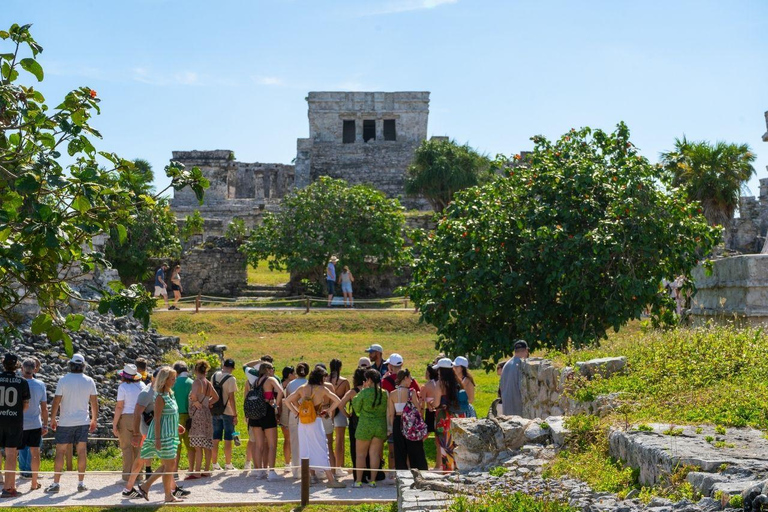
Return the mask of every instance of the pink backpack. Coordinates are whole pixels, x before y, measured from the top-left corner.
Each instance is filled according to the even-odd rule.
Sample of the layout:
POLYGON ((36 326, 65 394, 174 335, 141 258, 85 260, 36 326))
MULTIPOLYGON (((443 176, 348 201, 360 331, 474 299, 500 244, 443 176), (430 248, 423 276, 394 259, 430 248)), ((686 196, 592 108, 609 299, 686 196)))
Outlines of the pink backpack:
POLYGON ((410 441, 423 441, 428 435, 428 428, 419 411, 414 405, 411 399, 411 393, 410 389, 408 400, 403 409, 401 417, 401 427, 403 436, 410 441))

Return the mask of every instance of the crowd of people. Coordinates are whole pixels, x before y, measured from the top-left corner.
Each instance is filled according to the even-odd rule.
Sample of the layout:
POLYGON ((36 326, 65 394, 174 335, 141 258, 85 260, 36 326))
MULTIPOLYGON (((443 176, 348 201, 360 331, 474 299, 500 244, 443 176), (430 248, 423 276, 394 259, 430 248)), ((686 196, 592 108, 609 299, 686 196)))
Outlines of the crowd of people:
MULTIPOLYGON (((151 485, 161 477, 166 502, 176 502, 191 492, 178 484, 182 450, 187 449, 187 465, 184 481, 210 477, 213 471, 236 470, 232 462, 233 445, 239 445, 238 410, 241 406, 248 431, 245 469, 258 478, 272 481, 299 477, 300 459, 309 459, 313 483, 324 475, 328 487, 345 487, 338 479, 350 471, 354 477, 353 487, 376 487, 378 481, 394 479, 392 472, 382 472, 384 445, 388 446, 389 470, 429 469, 423 443, 433 432, 437 456, 434 470, 453 471, 456 467, 450 430, 452 418, 474 417, 475 383, 466 357, 438 357, 417 373, 406 366, 403 356, 394 352, 384 359, 381 345, 370 345, 349 378, 342 376, 342 362, 337 359, 311 366, 305 362, 283 368, 278 379, 272 356, 267 355, 242 365, 246 377, 243 403, 237 404, 238 381, 233 374, 237 363, 228 358, 213 375, 208 361, 197 361, 191 371, 183 360, 148 372, 145 359, 125 364, 121 373, 111 431, 119 441, 122 459, 123 498, 147 498, 151 485), (285 476, 277 472, 278 427, 283 432, 285 476), (347 435, 353 468, 344 468, 347 435), (224 467, 219 464, 222 441, 224 467), (160 460, 160 466, 152 470, 153 460, 160 460)), ((16 480, 17 452, 29 453, 26 465, 22 460, 21 473, 31 478, 31 490, 42 488, 38 480, 41 440, 51 426, 56 444, 53 481, 44 492, 59 493, 61 473, 74 448, 77 453, 78 492, 86 490, 87 440, 97 427, 99 404, 95 381, 83 373, 87 365, 83 356, 75 353, 69 362, 69 372, 58 381, 49 416, 45 385, 36 376, 40 362, 30 358, 20 363, 14 354, 5 354, 0 381, 0 416, 6 419, 0 425, 0 444, 5 450, 6 461, 2 497, 17 497, 16 480)), ((501 379, 499 394, 503 414, 521 414, 519 362, 529 354, 526 343, 520 340, 514 344, 515 356, 498 369, 501 379)))

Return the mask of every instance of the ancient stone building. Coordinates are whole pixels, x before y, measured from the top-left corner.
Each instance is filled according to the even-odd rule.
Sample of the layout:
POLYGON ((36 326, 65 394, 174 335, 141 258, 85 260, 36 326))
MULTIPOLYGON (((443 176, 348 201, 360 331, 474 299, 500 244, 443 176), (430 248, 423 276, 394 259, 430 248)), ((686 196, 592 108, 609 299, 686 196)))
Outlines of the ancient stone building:
POLYGON ((294 165, 267 163, 245 163, 235 161, 231 150, 214 150, 212 151, 176 151, 172 153, 174 161, 178 161, 189 167, 198 167, 210 181, 210 186, 205 193, 203 206, 199 204, 192 190, 188 188, 175 192, 171 206, 179 221, 199 209, 205 221, 205 236, 221 236, 234 218, 243 219, 249 229, 257 223, 263 211, 272 211, 279 208, 279 201, 294 185, 294 165))
POLYGON ((194 151, 173 151, 173 159, 189 167, 198 166, 212 183, 206 192, 203 206, 199 205, 192 191, 188 189, 175 192, 171 207, 180 221, 198 209, 205 220, 205 236, 221 236, 234 218, 243 219, 248 227, 257 224, 264 211, 274 211, 279 208, 280 199, 294 187, 305 187, 322 175, 343 179, 352 184, 368 184, 391 197, 398 197, 408 209, 429 209, 425 200, 404 197, 405 172, 419 144, 426 138, 429 109, 429 92, 310 92, 306 99, 308 103, 309 137, 298 139, 295 165, 268 163, 247 163, 235 161, 232 150, 194 151))
POLYGON ((323 176, 343 179, 352 184, 368 184, 383 192, 389 197, 397 197, 409 208, 427 207, 425 201, 404 197, 405 172, 419 144, 426 139, 429 109, 429 92, 310 92, 308 96, 309 138, 297 140, 296 186, 302 187, 323 176))

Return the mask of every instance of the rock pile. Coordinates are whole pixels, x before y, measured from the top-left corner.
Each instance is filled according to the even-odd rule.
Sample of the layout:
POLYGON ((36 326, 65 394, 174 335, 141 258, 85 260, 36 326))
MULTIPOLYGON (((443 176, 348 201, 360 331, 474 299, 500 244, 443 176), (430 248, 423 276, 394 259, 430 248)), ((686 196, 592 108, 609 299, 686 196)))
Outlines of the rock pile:
MULTIPOLYGON (((87 364, 85 372, 96 381, 100 405, 98 429, 94 437, 112 437, 111 425, 119 380, 117 374, 123 367, 125 363, 134 362, 136 358, 144 357, 152 367, 159 363, 166 352, 179 348, 179 338, 159 335, 154 329, 144 330, 138 320, 126 317, 115 318, 111 315, 101 315, 95 312, 87 312, 80 331, 70 333, 74 352, 80 353, 85 357, 87 364)), ((14 341, 9 349, 22 359, 34 355, 42 362, 42 369, 38 376, 46 385, 49 403, 52 401, 58 379, 67 373, 69 360, 62 341, 50 342, 45 335, 33 335, 28 327, 21 329, 22 338, 14 341)))

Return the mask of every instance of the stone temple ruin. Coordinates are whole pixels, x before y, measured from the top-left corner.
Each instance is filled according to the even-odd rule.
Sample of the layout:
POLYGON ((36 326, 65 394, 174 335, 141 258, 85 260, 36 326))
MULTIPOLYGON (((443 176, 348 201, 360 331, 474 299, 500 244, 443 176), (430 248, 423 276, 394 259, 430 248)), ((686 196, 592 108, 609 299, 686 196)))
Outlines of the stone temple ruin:
POLYGON ((305 187, 323 175, 343 179, 352 184, 368 184, 391 197, 398 197, 407 208, 425 209, 429 205, 422 199, 405 197, 404 188, 406 170, 419 144, 427 137, 430 92, 310 92, 306 99, 308 103, 309 137, 297 139, 297 154, 293 164, 237 162, 231 150, 197 151, 173 151, 173 159, 189 166, 198 166, 212 183, 205 195, 204 205, 199 205, 192 192, 186 189, 175 193, 171 206, 179 221, 198 209, 205 221, 205 236, 222 235, 233 218, 242 219, 248 228, 258 224, 264 212, 278 210, 281 199, 294 187, 305 187))

